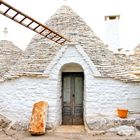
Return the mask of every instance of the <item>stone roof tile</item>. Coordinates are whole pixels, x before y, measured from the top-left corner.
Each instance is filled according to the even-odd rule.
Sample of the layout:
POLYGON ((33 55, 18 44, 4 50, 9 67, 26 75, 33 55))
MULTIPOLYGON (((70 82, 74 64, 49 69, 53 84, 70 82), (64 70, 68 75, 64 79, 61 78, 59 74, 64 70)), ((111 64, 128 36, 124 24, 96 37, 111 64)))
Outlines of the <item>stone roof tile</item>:
MULTIPOLYGON (((126 61, 114 55, 112 51, 108 50, 108 49, 101 40, 92 30, 81 17, 76 14, 70 7, 66 6, 62 6, 61 8, 57 10, 57 11, 45 24, 49 27, 53 29, 63 35, 76 44, 80 44, 83 45, 83 48, 102 75, 102 77, 108 77, 126 81, 132 81, 138 78, 135 77, 134 79, 133 74, 130 74, 130 64, 124 62, 126 62, 126 61)), ((60 50, 61 46, 39 35, 35 35, 27 47, 24 57, 10 70, 10 73, 14 73, 25 72, 36 72, 45 70, 56 54, 59 50, 60 50)))
POLYGON ((16 63, 19 58, 23 55, 23 51, 17 47, 10 41, 5 40, 1 40, 0 43, 0 77, 1 79, 8 70, 9 72, 9 70, 11 67, 12 66, 16 63))

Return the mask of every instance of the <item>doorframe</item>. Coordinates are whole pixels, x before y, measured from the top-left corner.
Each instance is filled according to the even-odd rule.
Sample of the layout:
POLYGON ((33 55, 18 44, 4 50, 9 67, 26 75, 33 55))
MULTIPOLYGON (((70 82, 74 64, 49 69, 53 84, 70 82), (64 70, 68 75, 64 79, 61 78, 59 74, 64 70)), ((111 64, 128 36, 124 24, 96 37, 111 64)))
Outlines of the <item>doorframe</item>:
POLYGON ((82 92, 83 96, 82 103, 83 111, 82 109, 83 116, 82 114, 83 120, 83 126, 84 124, 84 93, 85 89, 84 91, 85 85, 85 79, 84 72, 62 72, 61 75, 61 82, 62 80, 61 89, 61 118, 62 122, 61 123, 63 126, 63 85, 64 81, 63 83, 63 78, 66 74, 67 76, 72 75, 78 75, 83 77, 83 94, 82 92))

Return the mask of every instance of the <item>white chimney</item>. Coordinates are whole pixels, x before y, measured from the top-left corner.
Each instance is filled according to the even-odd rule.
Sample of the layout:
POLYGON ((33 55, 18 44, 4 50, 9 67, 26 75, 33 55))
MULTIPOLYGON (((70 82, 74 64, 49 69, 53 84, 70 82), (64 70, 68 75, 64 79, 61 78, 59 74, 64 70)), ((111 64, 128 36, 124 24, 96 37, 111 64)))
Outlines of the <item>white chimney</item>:
POLYGON ((119 33, 119 23, 120 15, 107 15, 109 16, 105 16, 106 28, 106 42, 111 50, 115 52, 117 52, 118 48, 120 48, 120 44, 119 33))

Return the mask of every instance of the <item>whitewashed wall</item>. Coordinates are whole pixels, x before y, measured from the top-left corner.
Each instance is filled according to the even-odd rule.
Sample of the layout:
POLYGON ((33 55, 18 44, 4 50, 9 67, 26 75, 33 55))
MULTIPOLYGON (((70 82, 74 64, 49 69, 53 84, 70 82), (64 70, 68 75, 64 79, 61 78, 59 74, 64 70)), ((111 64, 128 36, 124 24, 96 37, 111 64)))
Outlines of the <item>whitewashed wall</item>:
POLYGON ((91 82, 87 83, 88 87, 87 88, 87 96, 85 100, 87 101, 85 101, 87 104, 86 109, 86 113, 87 115, 100 114, 111 115, 115 115, 116 113, 117 108, 127 108, 128 106, 127 102, 128 98, 140 98, 140 84, 138 83, 123 83, 120 81, 115 80, 111 79, 96 79, 92 78, 91 82))
POLYGON ((99 114, 97 113, 114 115, 115 111, 118 107, 127 107, 127 98, 140 97, 140 84, 135 83, 129 84, 119 81, 111 79, 94 78, 93 74, 99 75, 99 74, 95 67, 91 62, 80 46, 74 47, 72 46, 68 47, 64 46, 48 67, 45 72, 49 74, 49 78, 27 78, 23 77, 18 79, 4 82, 0 84, 0 113, 14 121, 19 121, 28 123, 31 115, 32 105, 36 102, 42 100, 49 102, 48 117, 48 124, 52 127, 57 125, 61 123, 61 70, 65 64, 75 63, 80 65, 83 69, 85 77, 84 86, 84 117, 88 115, 99 114))
POLYGON ((57 81, 51 80, 49 80, 45 78, 22 78, 14 80, 10 81, 7 81, 1 84, 0 85, 0 103, 1 101, 0 108, 0 114, 2 114, 10 119, 14 121, 24 122, 28 123, 30 119, 32 109, 32 105, 36 102, 43 100, 43 101, 47 101, 49 104, 49 106, 48 111, 50 112, 48 116, 49 126, 54 125, 54 122, 56 122, 56 114, 58 113, 56 109, 56 102, 57 86, 57 81))

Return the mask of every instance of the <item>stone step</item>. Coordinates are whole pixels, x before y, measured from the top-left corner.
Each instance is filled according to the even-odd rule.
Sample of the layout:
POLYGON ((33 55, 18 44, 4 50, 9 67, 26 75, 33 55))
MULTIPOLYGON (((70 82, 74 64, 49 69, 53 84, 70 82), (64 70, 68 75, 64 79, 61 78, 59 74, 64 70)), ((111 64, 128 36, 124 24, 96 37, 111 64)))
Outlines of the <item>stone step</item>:
POLYGON ((55 131, 55 133, 76 133, 76 134, 80 133, 84 133, 85 131, 85 129, 83 125, 62 125, 58 127, 55 131))

